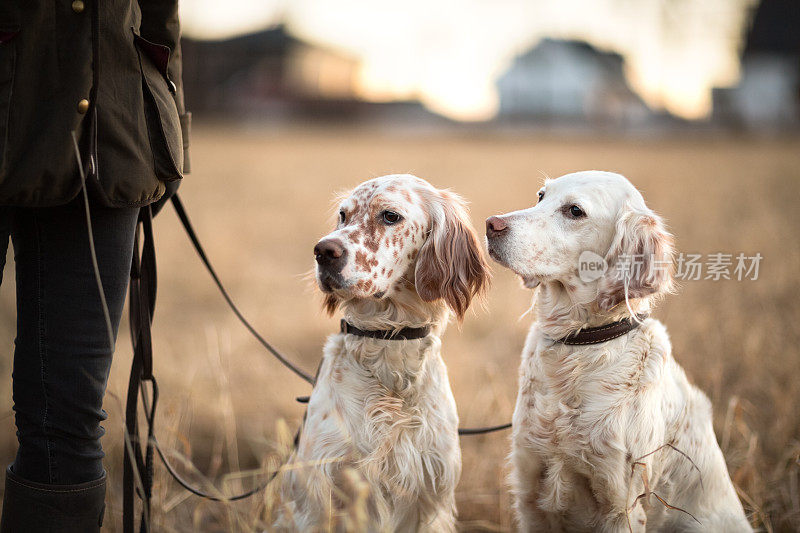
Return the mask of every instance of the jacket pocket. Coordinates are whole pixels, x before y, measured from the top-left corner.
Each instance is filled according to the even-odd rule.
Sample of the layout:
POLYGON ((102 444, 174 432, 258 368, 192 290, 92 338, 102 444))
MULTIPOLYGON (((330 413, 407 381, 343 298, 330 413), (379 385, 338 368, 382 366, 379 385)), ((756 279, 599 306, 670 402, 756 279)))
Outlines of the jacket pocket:
POLYGON ((146 119, 150 144, 153 155, 155 172, 159 179, 167 182, 183 178, 183 136, 179 114, 174 98, 175 86, 169 78, 167 70, 170 52, 168 47, 147 41, 132 29, 142 75, 142 86, 146 119))
POLYGON ((9 116, 16 61, 16 47, 15 38, 19 32, 18 27, 6 27, 0 26, 0 178, 4 173, 5 169, 9 116))

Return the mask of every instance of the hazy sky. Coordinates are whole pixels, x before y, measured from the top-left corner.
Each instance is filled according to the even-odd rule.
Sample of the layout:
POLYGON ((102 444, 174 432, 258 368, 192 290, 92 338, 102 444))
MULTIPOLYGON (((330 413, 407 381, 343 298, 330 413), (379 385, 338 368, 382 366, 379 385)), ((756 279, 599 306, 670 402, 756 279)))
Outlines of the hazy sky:
POLYGON ((402 0, 181 0, 181 14, 186 35, 203 38, 218 38, 256 30, 284 21, 291 32, 307 40, 344 51, 360 60, 359 93, 366 98, 378 100, 417 97, 430 109, 457 119, 478 120, 493 117, 498 105, 495 83, 516 56, 535 45, 543 37, 583 39, 597 47, 624 55, 627 81, 653 108, 664 108, 686 118, 699 118, 710 112, 711 87, 732 85, 738 78, 738 53, 749 10, 758 0, 402 0))

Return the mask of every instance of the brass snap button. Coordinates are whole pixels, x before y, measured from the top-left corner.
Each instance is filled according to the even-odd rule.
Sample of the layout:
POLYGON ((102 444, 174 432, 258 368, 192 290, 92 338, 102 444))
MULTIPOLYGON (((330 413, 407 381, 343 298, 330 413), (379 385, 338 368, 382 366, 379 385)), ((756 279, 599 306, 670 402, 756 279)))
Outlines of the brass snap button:
POLYGON ((71 5, 72 9, 75 13, 81 13, 85 10, 85 5, 83 1, 81 0, 74 0, 71 5))
POLYGON ((89 107, 89 102, 87 99, 83 99, 78 102, 77 109, 79 113, 84 114, 88 111, 89 107))

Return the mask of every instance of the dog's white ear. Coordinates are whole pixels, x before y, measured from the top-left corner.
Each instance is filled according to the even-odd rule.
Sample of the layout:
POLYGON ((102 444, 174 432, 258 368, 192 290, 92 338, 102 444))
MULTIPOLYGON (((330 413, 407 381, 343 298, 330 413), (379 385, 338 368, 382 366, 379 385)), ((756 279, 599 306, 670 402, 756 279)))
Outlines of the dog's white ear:
POLYGON ((602 310, 608 310, 628 299, 641 298, 671 291, 673 284, 673 240, 671 234, 666 230, 660 217, 649 209, 636 209, 626 204, 620 211, 616 225, 616 233, 605 259, 608 265, 608 270, 600 280, 597 303, 602 310))
POLYGON ((415 273, 415 284, 417 292, 424 301, 444 300, 460 321, 463 317, 473 298, 483 292, 488 286, 490 277, 489 270, 476 234, 470 224, 463 201, 456 195, 445 191, 428 195, 432 226, 429 234, 419 253, 415 273))

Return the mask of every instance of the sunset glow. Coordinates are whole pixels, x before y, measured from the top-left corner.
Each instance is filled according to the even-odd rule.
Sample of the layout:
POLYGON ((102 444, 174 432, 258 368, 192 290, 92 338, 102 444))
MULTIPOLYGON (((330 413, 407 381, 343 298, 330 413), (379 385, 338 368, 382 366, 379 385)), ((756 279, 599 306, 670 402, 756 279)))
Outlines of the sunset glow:
POLYGON ((458 120, 487 120, 494 116, 499 106, 495 83, 517 55, 525 52, 545 37, 584 40, 602 50, 623 55, 628 84, 654 109, 664 109, 678 116, 691 119, 706 117, 711 109, 711 88, 734 85, 738 79, 738 54, 749 11, 757 0, 641 0, 633 3, 616 0, 562 0, 558 2, 523 0, 408 0, 402 4, 380 0, 229 0, 221 4, 210 0, 182 0, 181 9, 185 34, 199 38, 222 38, 284 22, 298 38, 347 53, 360 61, 355 90, 360 97, 370 101, 417 99, 433 111, 458 120))

